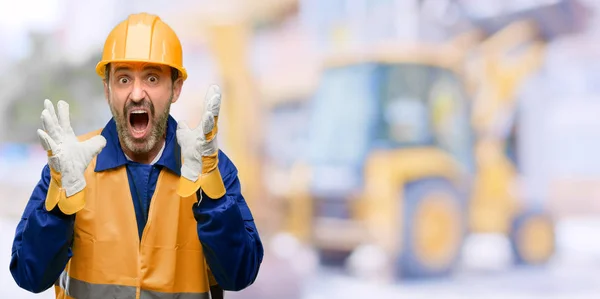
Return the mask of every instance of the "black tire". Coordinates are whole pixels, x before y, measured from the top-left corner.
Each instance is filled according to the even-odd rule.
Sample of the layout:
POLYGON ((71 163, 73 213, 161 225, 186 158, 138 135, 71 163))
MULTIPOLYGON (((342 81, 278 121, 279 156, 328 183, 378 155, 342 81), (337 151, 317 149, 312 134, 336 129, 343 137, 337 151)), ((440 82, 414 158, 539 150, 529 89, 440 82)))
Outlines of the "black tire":
POLYGON ((541 265, 545 264, 551 259, 555 252, 556 248, 555 225, 553 219, 547 214, 541 211, 536 211, 530 210, 518 214, 513 219, 509 235, 513 256, 513 260, 516 265, 541 265))
POLYGON ((453 269, 459 258, 466 230, 466 217, 465 200, 451 183, 443 179, 425 179, 412 182, 405 186, 402 206, 403 224, 401 240, 403 240, 400 253, 397 262, 397 271, 400 279, 431 278, 448 275, 453 269), (435 241, 436 238, 443 241, 439 244, 423 247, 424 244, 430 241, 435 241), (429 214, 422 212, 429 209, 429 214), (424 225, 428 227, 418 227, 424 225))

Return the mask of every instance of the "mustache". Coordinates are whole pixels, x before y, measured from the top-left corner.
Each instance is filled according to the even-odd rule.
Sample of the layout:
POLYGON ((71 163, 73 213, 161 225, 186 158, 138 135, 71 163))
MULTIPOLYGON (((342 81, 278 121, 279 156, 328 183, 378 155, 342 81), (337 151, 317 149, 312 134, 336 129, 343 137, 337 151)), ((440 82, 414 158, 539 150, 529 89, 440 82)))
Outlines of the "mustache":
POLYGON ((150 100, 146 99, 141 100, 143 101, 137 102, 130 101, 124 106, 123 111, 123 116, 129 115, 128 114, 128 112, 134 109, 145 108, 149 110, 152 117, 153 116, 155 115, 155 108, 153 104, 150 100))

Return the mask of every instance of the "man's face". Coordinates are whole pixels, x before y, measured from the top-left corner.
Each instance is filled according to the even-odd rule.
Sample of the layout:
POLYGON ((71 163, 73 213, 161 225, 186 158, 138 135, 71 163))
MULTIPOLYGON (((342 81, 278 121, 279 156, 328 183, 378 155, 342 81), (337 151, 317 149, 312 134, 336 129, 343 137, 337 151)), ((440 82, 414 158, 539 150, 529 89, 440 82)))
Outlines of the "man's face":
POLYGON ((171 78, 171 69, 167 66, 145 63, 113 63, 110 67, 109 80, 104 82, 105 94, 117 126, 119 137, 124 146, 134 154, 146 154, 157 146, 158 142, 164 137, 171 104, 177 101, 183 82, 179 79, 173 82, 171 78))

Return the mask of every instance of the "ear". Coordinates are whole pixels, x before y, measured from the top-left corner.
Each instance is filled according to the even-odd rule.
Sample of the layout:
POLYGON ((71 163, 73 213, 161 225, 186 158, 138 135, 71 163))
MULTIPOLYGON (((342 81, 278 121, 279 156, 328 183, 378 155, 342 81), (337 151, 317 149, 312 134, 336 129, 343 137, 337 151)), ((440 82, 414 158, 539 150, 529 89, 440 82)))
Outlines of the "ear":
POLYGON ((107 81, 105 80, 103 80, 103 83, 104 89, 105 98, 108 102, 109 96, 109 86, 107 81))
POLYGON ((182 88, 183 82, 182 78, 178 78, 173 84, 173 97, 171 102, 174 103, 177 101, 180 95, 182 88))

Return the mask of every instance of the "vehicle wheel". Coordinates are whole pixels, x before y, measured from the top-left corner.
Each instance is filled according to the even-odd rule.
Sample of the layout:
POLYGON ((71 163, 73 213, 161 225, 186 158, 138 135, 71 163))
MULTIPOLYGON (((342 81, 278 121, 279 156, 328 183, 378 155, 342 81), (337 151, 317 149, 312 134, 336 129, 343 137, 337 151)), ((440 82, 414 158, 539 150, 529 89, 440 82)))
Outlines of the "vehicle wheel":
POLYGON ((514 262, 519 265, 537 265, 544 264, 549 261, 554 254, 555 250, 555 237, 554 222, 550 216, 541 212, 527 211, 517 215, 513 220, 509 237, 511 242, 512 251, 513 251, 514 262))
POLYGON ((438 277, 449 274, 458 260, 462 246, 465 233, 465 221, 466 223, 464 201, 452 184, 442 179, 427 179, 409 183, 405 186, 403 207, 403 242, 397 265, 398 274, 402 279, 438 277))

